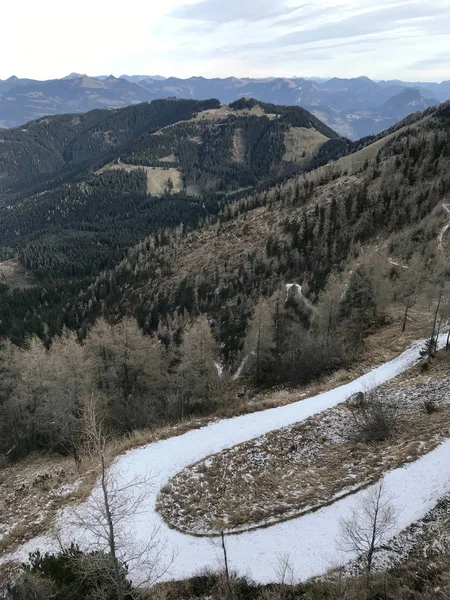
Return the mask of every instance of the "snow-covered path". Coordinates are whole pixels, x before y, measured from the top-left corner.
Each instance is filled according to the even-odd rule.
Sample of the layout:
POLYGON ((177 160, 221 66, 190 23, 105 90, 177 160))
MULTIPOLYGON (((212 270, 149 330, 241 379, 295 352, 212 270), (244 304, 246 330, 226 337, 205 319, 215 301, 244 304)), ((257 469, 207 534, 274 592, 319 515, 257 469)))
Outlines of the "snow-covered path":
POLYGON ((449 220, 447 224, 443 227, 439 234, 438 245, 439 250, 443 251, 443 239, 445 234, 450 227, 450 204, 444 204, 442 205, 449 215, 449 220))
MULTIPOLYGON (((352 394, 363 389, 372 388, 394 377, 417 363, 422 341, 415 344, 398 357, 352 382, 314 397, 290 405, 217 422, 202 428, 128 452, 117 460, 113 467, 124 484, 145 473, 154 473, 154 490, 149 497, 146 509, 134 519, 131 534, 135 540, 146 540, 155 526, 160 526, 160 535, 166 539, 168 557, 172 549, 176 551, 176 558, 164 579, 189 577, 206 567, 217 568, 220 553, 209 539, 189 536, 170 529, 162 521, 154 507, 158 491, 167 480, 188 465, 207 456, 275 429, 295 423, 344 401, 352 394)), ((232 568, 260 582, 276 581, 277 557, 288 554, 294 566, 296 577, 303 579, 319 574, 339 562, 339 553, 336 546, 340 518, 359 497, 358 493, 311 514, 266 528, 228 537, 227 544, 229 560, 232 568)), ((450 440, 407 467, 389 472, 385 479, 387 491, 393 495, 400 510, 397 532, 424 515, 446 491, 450 490, 450 440)), ((66 509, 59 517, 63 540, 87 541, 84 533, 66 526, 70 514, 66 509)), ((26 553, 38 547, 48 548, 51 542, 44 537, 23 545, 18 556, 25 559, 26 553)), ((439 339, 441 345, 445 342, 446 334, 439 339)))

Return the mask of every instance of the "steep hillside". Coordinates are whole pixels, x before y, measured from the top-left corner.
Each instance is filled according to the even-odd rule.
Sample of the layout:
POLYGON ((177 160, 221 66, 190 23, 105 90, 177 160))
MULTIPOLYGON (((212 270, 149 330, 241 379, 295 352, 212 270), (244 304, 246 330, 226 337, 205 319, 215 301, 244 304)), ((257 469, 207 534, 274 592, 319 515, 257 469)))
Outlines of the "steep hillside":
MULTIPOLYGON (((405 577, 392 580, 392 565, 401 565, 415 551, 434 558, 416 588, 436 590, 448 566, 448 507, 450 454, 448 353, 450 304, 449 240, 450 216, 450 102, 409 119, 380 137, 355 143, 338 138, 307 112, 242 100, 229 107, 214 106, 140 135, 69 179, 32 195, 16 194, 0 209, 4 257, 0 272, 20 281, 20 262, 33 268, 29 286, 0 283, 0 334, 19 344, 3 340, 0 355, 0 452, 4 520, 0 528, 0 574, 8 595, 26 590, 57 590, 63 572, 62 596, 81 579, 97 590, 110 588, 111 563, 130 591, 152 571, 152 581, 193 576, 200 566, 214 568, 218 560, 204 534, 221 536, 226 563, 264 584, 283 574, 279 597, 292 593, 284 581, 292 554, 298 580, 323 575, 325 568, 345 563, 340 550, 348 550, 346 567, 300 591, 306 597, 368 597, 371 589, 382 598, 418 598, 410 576, 405 593, 397 593, 405 577), (343 546, 368 510, 375 499, 374 534, 379 511, 386 510, 384 537, 368 546, 343 546), (60 556, 33 554, 31 567, 9 571, 31 551, 50 551, 50 531, 57 531, 60 556), (349 594, 347 574, 365 572, 364 584, 349 594), (241 181, 235 173, 252 175, 257 186, 239 191, 241 181), (127 540, 116 547, 114 532, 126 523, 127 540), (258 413, 272 386, 272 409, 258 413), (95 565, 96 571, 67 570, 74 565, 95 565), (50 453, 73 457, 74 466, 50 453), (105 562, 101 552, 110 552, 113 562, 105 562), (106 509, 108 535, 102 536, 106 509), (20 469, 9 463, 25 458, 20 469), (419 340, 404 350, 407 339, 419 340)), ((235 596, 236 580, 225 575, 225 597, 235 596)), ((171 583, 168 597, 190 596, 171 583)), ((209 575, 194 579, 201 597, 209 575)), ((256 587, 246 583, 247 595, 258 597, 256 587)))
MULTIPOLYGON (((12 291, 6 284, 1 288, 0 332, 21 341, 28 332, 51 337, 65 325, 82 333, 90 322, 102 313, 113 320, 124 314, 135 314, 145 331, 156 330, 170 315, 207 313, 214 319, 215 329, 227 357, 235 356, 242 343, 245 324, 259 296, 273 292, 284 282, 298 282, 314 303, 333 271, 343 271, 362 245, 385 244, 388 253, 407 260, 417 252, 437 252, 439 230, 448 223, 447 196, 449 185, 449 104, 409 120, 383 138, 361 142, 363 148, 309 174, 297 176, 276 187, 269 183, 258 192, 241 192, 238 202, 220 194, 191 196, 168 189, 159 199, 148 195, 149 176, 141 170, 124 170, 118 162, 125 159, 122 151, 113 168, 24 199, 0 213, 4 259, 19 258, 22 265, 38 278, 40 285, 12 291), (202 221, 202 228, 187 232, 202 221), (155 234, 140 242, 149 233, 155 234)), ((129 164, 143 148, 138 160, 179 169, 185 159, 178 153, 186 139, 197 127, 213 149, 203 171, 186 171, 182 177, 194 174, 208 182, 214 172, 224 177, 249 167, 269 158, 278 146, 266 143, 247 158, 243 123, 271 132, 293 135, 297 130, 324 135, 301 120, 293 121, 282 131, 283 120, 293 116, 279 108, 260 116, 220 115, 213 109, 153 135, 145 135, 130 147, 129 164), (228 153, 211 141, 223 122, 227 133, 228 153), (280 110, 278 119, 269 116, 280 110)), ((337 144, 337 157, 358 147, 337 138, 322 145, 337 144)), ((226 110, 253 111, 240 105, 226 110)))
POLYGON ((184 119, 190 119, 196 112, 220 106, 217 100, 202 101, 186 100, 158 100, 149 104, 145 103, 121 109, 92 111, 81 115, 66 114, 61 116, 47 117, 33 121, 21 127, 3 131, 0 140, 0 194, 10 193, 42 184, 48 180, 60 178, 108 157, 114 152, 124 147, 145 132, 151 132, 184 119))
MULTIPOLYGON (((0 255, 5 261, 17 260, 43 287, 40 292, 51 295, 44 301, 48 307, 78 292, 105 269, 112 269, 125 255, 127 250, 151 233, 181 225, 188 228, 196 227, 202 220, 214 218, 229 199, 229 193, 238 193, 311 168, 321 147, 331 139, 338 139, 337 134, 304 109, 263 104, 252 100, 241 100, 230 106, 222 106, 215 100, 199 101, 170 99, 146 103, 123 109, 95 111, 78 116, 70 115, 40 119, 25 126, 3 132, 0 145, 3 193, 0 197, 0 255), (53 295, 48 285, 61 290, 53 295)), ((3 324, 3 331, 9 331, 12 313, 3 324)), ((7 293, 13 278, 4 279, 7 293)), ((32 296, 39 294, 39 288, 29 291, 32 296)), ((46 326, 42 324, 36 330, 42 333, 46 326)), ((20 300, 19 305, 27 305, 29 300, 20 300)))
POLYGON ((25 267, 36 272, 43 282, 53 278, 52 288, 10 291, 6 288, 2 293, 1 332, 21 336, 28 331, 57 333, 63 324, 82 330, 83 326, 101 313, 113 318, 128 313, 135 314, 146 331, 153 330, 174 311, 192 313, 206 312, 214 317, 226 354, 235 353, 242 343, 243 327, 259 295, 275 291, 282 281, 303 283, 313 301, 323 288, 328 277, 335 269, 342 270, 361 244, 370 244, 381 236, 392 248, 391 252, 408 257, 431 244, 436 250, 438 231, 448 220, 443 204, 448 190, 449 116, 450 106, 446 104, 377 141, 363 149, 364 158, 351 163, 351 155, 312 173, 255 194, 247 194, 238 202, 224 208, 218 221, 186 235, 179 229, 166 229, 180 222, 179 206, 186 206, 185 223, 193 225, 201 219, 210 220, 220 209, 217 198, 204 206, 202 200, 179 200, 176 195, 164 196, 157 202, 149 200, 145 193, 148 182, 141 172, 108 171, 92 177, 91 181, 69 186, 61 197, 61 191, 47 192, 36 201, 32 198, 11 209, 5 209, 0 220, 10 257, 18 253, 25 267), (145 235, 146 226, 149 231, 167 228, 137 246, 117 268, 100 276, 96 283, 79 296, 87 282, 72 280, 68 288, 60 277, 92 276, 119 259, 132 242, 145 235), (103 181, 112 197, 103 196, 105 210, 98 212, 96 192, 102 194, 103 181), (138 196, 127 196, 132 203, 122 202, 134 185, 138 196), (23 237, 16 239, 18 226, 23 237))
POLYGON ((335 270, 343 269, 349 259, 357 255, 360 245, 386 244, 387 251, 407 259, 417 252, 437 252, 439 229, 449 221, 444 205, 450 188, 448 165, 450 161, 450 105, 446 104, 427 117, 392 134, 384 145, 380 144, 353 173, 349 173, 349 157, 270 190, 249 196, 223 210, 218 221, 189 234, 152 237, 138 245, 114 272, 101 277, 88 294, 90 305, 111 316, 131 312, 138 315, 144 329, 156 329, 159 320, 172 311, 195 313, 205 312, 214 317, 226 348, 235 349, 245 321, 258 297, 272 292, 284 281, 301 283, 313 299, 323 290, 327 277, 335 270))

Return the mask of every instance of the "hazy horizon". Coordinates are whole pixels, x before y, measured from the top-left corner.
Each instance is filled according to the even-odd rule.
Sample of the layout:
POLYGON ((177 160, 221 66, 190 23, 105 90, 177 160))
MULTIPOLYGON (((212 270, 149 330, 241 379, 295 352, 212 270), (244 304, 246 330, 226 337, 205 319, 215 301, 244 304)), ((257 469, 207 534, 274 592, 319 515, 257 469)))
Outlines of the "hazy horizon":
POLYGON ((445 0, 380 0, 376 6, 369 0, 318 0, 313 3, 300 0, 282 0, 277 3, 267 0, 168 0, 162 4, 131 0, 124 6, 116 0, 74 1, 43 0, 39 3, 19 0, 3 8, 4 31, 0 41, 3 59, 0 69, 0 78, 5 79, 12 75, 43 80, 63 77, 72 71, 83 73, 155 73, 187 78, 193 73, 209 78, 230 76, 255 78, 286 77, 286 73, 300 73, 305 77, 327 78, 338 75, 343 78, 356 77, 363 71, 373 80, 440 81, 450 79, 450 37, 446 29, 450 18, 450 3, 445 0))
POLYGON ((92 75, 88 73, 84 73, 73 71, 59 77, 50 77, 45 79, 26 76, 28 75, 20 76, 14 73, 5 77, 0 77, 0 79, 4 81, 12 77, 16 77, 19 79, 31 79, 37 81, 45 81, 66 79, 75 74, 92 78, 104 78, 112 76, 116 78, 131 77, 161 77, 165 79, 176 78, 186 80, 194 78, 219 79, 223 80, 232 78, 245 80, 248 79, 262 80, 277 79, 304 79, 320 81, 326 81, 334 78, 341 79, 347 79, 368 78, 375 82, 390 81, 400 81, 404 83, 418 83, 422 84, 433 83, 440 83, 450 81, 450 76, 449 79, 432 80, 411 80, 396 78, 376 78, 365 75, 357 75, 350 77, 346 77, 336 74, 325 76, 304 76, 300 74, 296 75, 282 75, 276 76, 270 75, 258 77, 246 76, 237 76, 233 74, 221 76, 207 76, 195 74, 184 77, 179 77, 175 75, 164 75, 160 73, 145 73, 141 74, 132 72, 131 71, 119 74, 115 73, 104 73, 92 75))

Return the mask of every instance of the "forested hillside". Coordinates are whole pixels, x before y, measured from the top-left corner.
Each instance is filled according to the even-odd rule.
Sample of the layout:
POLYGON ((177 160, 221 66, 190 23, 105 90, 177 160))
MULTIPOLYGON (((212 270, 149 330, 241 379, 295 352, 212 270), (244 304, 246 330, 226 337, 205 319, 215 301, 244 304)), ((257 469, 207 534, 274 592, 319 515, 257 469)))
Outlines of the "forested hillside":
POLYGON ((144 172, 138 169, 131 172, 119 170, 108 170, 99 175, 93 174, 76 183, 68 183, 33 196, 15 204, 0 208, 2 251, 5 257, 15 257, 41 281, 56 282, 69 278, 80 278, 98 275, 103 269, 115 266, 123 257, 125 251, 149 233, 164 228, 176 227, 181 222, 189 227, 194 226, 206 215, 218 214, 220 204, 214 197, 200 201, 194 197, 166 194, 162 197, 152 197, 147 190, 147 179, 144 172))
POLYGON ((299 107, 283 107, 261 103, 250 99, 243 99, 228 106, 199 113, 194 119, 164 128, 156 133, 141 136, 135 144, 130 145, 120 158, 121 163, 158 168, 179 169, 182 180, 182 189, 188 193, 198 194, 206 190, 222 192, 253 186, 274 176, 284 175, 303 168, 308 168, 323 144, 330 139, 338 139, 337 134, 311 114, 299 107))
MULTIPOLYGON (((450 156, 450 105, 446 104, 391 137, 358 172, 350 173, 347 159, 263 192, 251 195, 223 209, 217 222, 185 235, 176 233, 153 236, 140 243, 112 273, 101 275, 88 294, 90 309, 113 318, 130 313, 137 315, 141 326, 150 331, 162 326, 173 312, 211 315, 226 353, 235 351, 241 347, 244 325, 259 297, 273 293, 284 282, 295 282, 302 285, 302 290, 314 303, 322 295, 333 274, 344 273, 354 259, 360 260, 361 248, 376 244, 380 252, 361 277, 395 276, 389 272, 396 269, 387 259, 406 262, 416 255, 426 262, 433 255, 440 256, 437 249, 439 228, 448 221, 445 205, 450 188, 449 168, 450 156)), ((373 289, 380 287, 372 282, 373 289)))
MULTIPOLYGON (((159 463, 166 469, 149 504, 149 517, 162 524, 154 508, 177 530, 186 519, 201 534, 209 525, 202 514, 207 510, 225 549, 224 526, 214 516, 216 498, 223 496, 225 527, 272 526, 280 519, 316 515, 326 546, 329 523, 316 508, 332 508, 378 478, 407 474, 424 460, 433 460, 433 476, 407 524, 424 514, 424 503, 441 495, 442 465, 448 431, 446 399, 448 355, 437 350, 450 346, 450 334, 446 329, 450 313, 450 199, 450 103, 414 116, 380 137, 353 142, 337 139, 302 112, 246 102, 233 107, 214 107, 131 141, 126 147, 64 181, 32 194, 16 194, 0 208, 2 251, 0 294, 0 456, 2 468, 0 551, 3 558, 36 536, 48 532, 57 509, 88 496, 95 479, 102 482, 101 516, 108 505, 108 461, 139 444, 147 446, 128 457, 127 476, 159 463), (379 398, 386 392, 368 390, 419 362, 412 388, 409 371, 395 393, 386 391, 405 412, 379 398), (251 493, 241 494, 244 478, 230 487, 215 466, 234 447, 229 474, 251 474, 251 493), (51 467, 12 484, 10 473, 42 460, 47 455, 51 467), (15 263, 30 269, 26 285, 12 285, 4 274, 15 263), (183 176, 150 194, 156 172, 183 176), (265 451, 263 478, 254 477, 246 462, 265 451), (246 417, 246 427, 219 418, 263 410, 269 406, 280 409, 246 417), (231 167, 255 177, 252 187, 240 189, 231 167), (318 406, 325 410, 308 430, 307 415, 314 416, 318 406), (412 340, 424 339, 387 363, 412 340), (303 142, 318 143, 308 157, 303 142), (348 426, 352 435, 341 439, 340 428, 348 426), (193 483, 194 494, 178 496, 193 483), (384 364, 367 374, 367 365, 384 364)), ((5 576, 6 591, 37 590, 50 581, 26 568, 5 576)), ((90 558, 74 546, 57 556, 33 554, 31 569, 74 555, 90 558)), ((70 574, 62 592, 79 583, 70 574)), ((99 588, 98 573, 106 574, 103 558, 93 584, 99 588)), ((130 523, 136 525, 136 503, 132 503, 130 523)), ((111 548, 111 521, 104 538, 111 548)))
POLYGON ((19 342, 28 333, 57 333, 64 322, 77 328, 76 321, 66 319, 61 309, 106 269, 112 269, 125 257, 127 250, 153 232, 172 231, 179 226, 189 229, 208 219, 214 219, 222 208, 238 194, 312 168, 321 147, 338 136, 311 114, 298 107, 281 107, 244 99, 227 108, 215 100, 201 101, 168 99, 117 110, 93 111, 87 114, 45 118, 5 132, 0 143, 3 194, 0 198, 0 255, 3 260, 0 270, 5 312, 0 331, 19 342), (7 273, 12 263, 29 275, 22 288, 10 292, 7 273))
MULTIPOLYGON (((439 228, 447 223, 446 198, 449 187, 449 104, 405 122, 385 138, 362 141, 363 149, 321 169, 259 192, 243 194, 241 199, 221 207, 216 198, 209 203, 170 194, 151 200, 145 195, 143 172, 104 171, 79 185, 68 185, 65 195, 77 201, 61 210, 61 202, 48 191, 39 200, 52 208, 29 219, 24 218, 24 202, 9 210, 2 222, 12 224, 3 232, 12 249, 18 225, 25 244, 17 250, 25 265, 35 270, 43 285, 23 290, 2 288, 1 331, 20 343, 28 333, 37 333, 46 340, 61 331, 64 324, 84 336, 86 327, 102 314, 114 321, 124 315, 134 315, 145 332, 159 331, 162 336, 177 337, 180 325, 172 325, 180 319, 183 324, 189 315, 208 314, 225 358, 233 362, 242 350, 245 326, 259 297, 272 294, 284 283, 299 283, 309 302, 319 302, 335 277, 345 282, 354 260, 360 261, 361 248, 379 248, 380 267, 369 264, 364 279, 384 274, 390 282, 397 269, 387 259, 402 262, 419 256, 424 263, 437 252, 439 228), (121 258, 130 242, 144 235, 145 228, 158 231, 137 244, 117 267, 100 273, 95 283, 89 278, 121 258), (204 225, 192 232, 178 226, 180 206, 186 206, 185 224, 194 226, 200 219, 204 225), (102 185, 118 190, 110 196, 118 200, 117 209, 102 185), (79 222, 76 235, 69 233, 71 220, 79 222)), ((305 305, 304 325, 309 326, 311 308, 305 305)), ((29 204, 39 212, 39 204, 31 199, 29 204)))
POLYGON ((220 106, 217 100, 200 101, 168 99, 145 103, 120 109, 104 109, 94 110, 84 114, 72 114, 44 117, 28 123, 23 126, 3 131, 1 135, 0 152, 0 193, 18 191, 74 172, 81 167, 100 161, 145 132, 152 131, 184 119, 190 118, 195 112, 220 106))

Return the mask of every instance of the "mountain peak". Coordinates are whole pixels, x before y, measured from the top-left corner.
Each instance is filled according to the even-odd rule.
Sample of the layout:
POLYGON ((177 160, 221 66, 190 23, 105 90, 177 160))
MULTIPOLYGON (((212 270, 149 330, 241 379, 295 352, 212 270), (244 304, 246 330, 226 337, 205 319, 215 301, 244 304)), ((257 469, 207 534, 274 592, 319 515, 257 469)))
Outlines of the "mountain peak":
POLYGON ((79 79, 77 78, 83 77, 87 77, 87 75, 76 72, 71 72, 70 74, 62 78, 64 80, 79 79))

